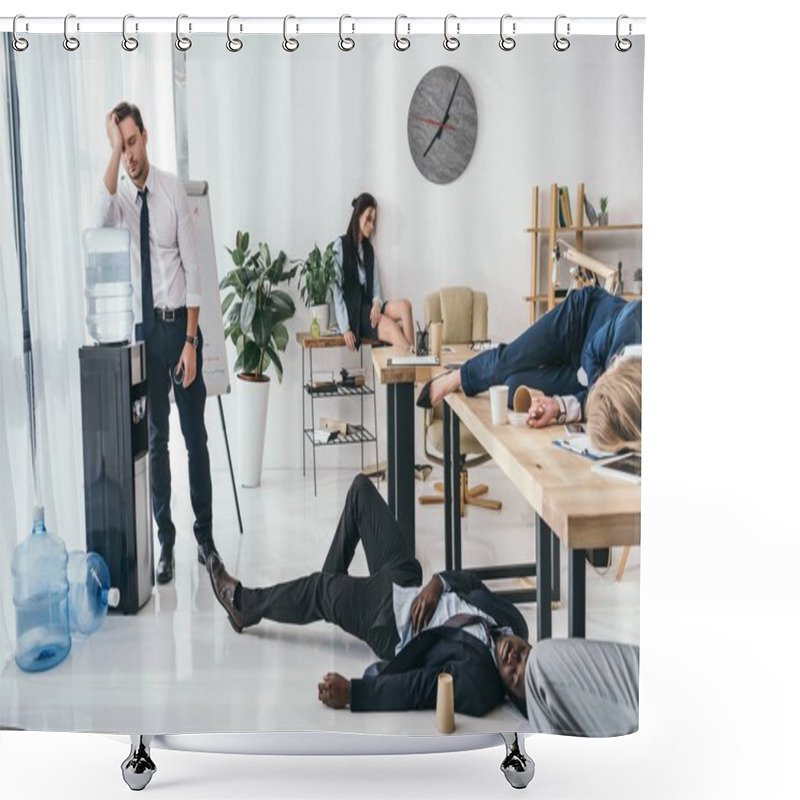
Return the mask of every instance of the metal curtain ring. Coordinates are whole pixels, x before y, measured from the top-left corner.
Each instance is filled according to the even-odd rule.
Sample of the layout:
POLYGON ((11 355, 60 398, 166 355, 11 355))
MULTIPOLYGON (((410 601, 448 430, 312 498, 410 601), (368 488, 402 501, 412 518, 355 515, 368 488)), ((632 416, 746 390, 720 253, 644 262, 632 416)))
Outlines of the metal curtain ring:
POLYGON ((64 19, 64 38, 63 47, 69 51, 75 51, 80 45, 80 41, 75 37, 68 36, 68 22, 70 18, 75 18, 75 14, 67 14, 64 19))
POLYGON ((231 21, 240 18, 236 15, 232 15, 228 17, 227 24, 227 37, 226 48, 231 52, 237 52, 241 50, 243 46, 241 39, 232 37, 231 34, 231 21))
MULTIPOLYGON (((512 14, 504 14, 500 20, 500 39, 499 46, 502 50, 507 51, 513 50, 516 45, 516 40, 511 36, 504 35, 504 24, 506 19, 512 18, 512 14)), ((512 33, 516 33, 516 24, 512 22, 512 33)))
MULTIPOLYGON (((554 35, 555 39, 553 44, 554 48, 560 52, 566 51, 570 46, 570 41, 565 37, 559 36, 558 29, 558 23, 560 19, 566 19, 566 15, 560 14, 555 17, 554 28, 554 35)), ((570 32, 570 24, 568 21, 567 26, 567 36, 570 32)))
MULTIPOLYGON (((621 52, 626 52, 632 48, 632 41, 627 38, 622 38, 620 35, 620 24, 622 19, 628 19, 628 15, 621 15, 617 17, 616 26, 616 37, 615 48, 621 52)), ((630 34, 632 29, 630 23, 628 25, 628 33, 630 34)))
POLYGON ((19 52, 26 50, 29 45, 28 39, 18 36, 17 29, 17 22, 21 19, 25 19, 24 15, 19 14, 13 17, 12 33, 13 31, 13 48, 19 52))
MULTIPOLYGON (((176 34, 175 47, 180 51, 184 52, 191 48, 192 44, 191 39, 181 34, 180 29, 180 23, 182 19, 188 18, 188 14, 179 14, 176 19, 176 34)), ((191 30, 191 23, 190 25, 190 32, 191 30)))
MULTIPOLYGON (((395 19, 395 38, 394 47, 399 51, 403 51, 408 50, 411 45, 410 39, 399 36, 399 23, 400 19, 407 19, 407 16, 400 14, 395 19)), ((408 33, 410 33, 410 24, 407 22, 408 33)))
MULTIPOLYGON (((127 34, 127 21, 134 18, 133 14, 128 14, 123 17, 122 30, 122 40, 121 47, 127 51, 131 52, 137 49, 139 44, 137 39, 133 37, 129 37, 127 34)), ((138 24, 135 29, 138 30, 138 24)))
MULTIPOLYGON (((338 46, 343 51, 349 51, 353 49, 355 45, 355 41, 350 37, 343 37, 343 23, 345 19, 352 19, 351 15, 345 14, 340 17, 339 22, 339 39, 338 46)), ((355 27, 354 22, 352 25, 352 30, 354 33, 355 27)))
MULTIPOLYGON (((458 49, 460 45, 460 40, 455 36, 451 37, 448 33, 448 24, 450 19, 456 19, 456 14, 449 14, 445 17, 444 24, 444 38, 443 47, 449 51, 454 51, 458 49)), ((460 33, 460 23, 457 23, 456 28, 456 33, 460 33)))
POLYGON ((283 29, 283 38, 284 40, 282 44, 283 49, 288 52, 293 52, 299 48, 299 41, 295 38, 289 38, 287 34, 288 20, 296 19, 293 15, 288 15, 284 18, 283 29))

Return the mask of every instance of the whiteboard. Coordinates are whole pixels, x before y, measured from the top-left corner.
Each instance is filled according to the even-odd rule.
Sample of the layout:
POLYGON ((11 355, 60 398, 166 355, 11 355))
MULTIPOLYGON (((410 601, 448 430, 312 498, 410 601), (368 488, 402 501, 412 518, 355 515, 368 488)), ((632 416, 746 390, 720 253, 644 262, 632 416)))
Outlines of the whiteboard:
POLYGON ((221 304, 208 192, 208 183, 204 181, 185 181, 184 185, 195 226, 196 248, 200 264, 202 285, 202 298, 199 317, 199 324, 203 334, 203 376, 208 396, 226 394, 230 392, 230 384, 221 308, 221 304))

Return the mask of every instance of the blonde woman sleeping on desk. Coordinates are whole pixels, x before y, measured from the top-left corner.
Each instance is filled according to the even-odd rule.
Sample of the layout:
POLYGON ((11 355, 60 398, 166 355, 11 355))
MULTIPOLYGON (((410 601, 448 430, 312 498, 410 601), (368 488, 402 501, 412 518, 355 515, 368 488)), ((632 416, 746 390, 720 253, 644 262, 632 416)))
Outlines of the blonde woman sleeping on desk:
MULTIPOLYGON (((528 412, 528 425, 538 428, 553 424, 587 421, 586 404, 588 394, 606 373, 611 372, 614 361, 625 351, 626 356, 635 351, 641 360, 641 299, 629 303, 599 287, 587 287, 571 293, 563 302, 532 325, 512 342, 481 353, 468 361, 458 369, 436 377, 423 386, 417 401, 418 406, 429 409, 451 392, 461 390, 470 397, 498 384, 509 386, 509 405, 518 388, 537 390, 528 412)), ((636 441, 641 438, 628 425, 620 428, 617 438, 621 449, 628 440, 636 441)), ((634 427, 640 430, 641 404, 639 387, 639 398, 623 416, 638 419, 634 427)), ((611 422, 614 428, 618 412, 613 404, 605 408, 612 413, 611 422)), ((623 392, 617 399, 630 403, 623 392)))

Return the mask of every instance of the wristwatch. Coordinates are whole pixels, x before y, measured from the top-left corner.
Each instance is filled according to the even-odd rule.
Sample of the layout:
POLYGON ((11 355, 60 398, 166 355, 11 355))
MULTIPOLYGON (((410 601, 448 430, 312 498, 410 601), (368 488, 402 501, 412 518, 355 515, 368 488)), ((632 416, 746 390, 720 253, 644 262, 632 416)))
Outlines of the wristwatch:
POLYGON ((196 350, 199 345, 200 341, 199 336, 192 336, 187 334, 185 338, 187 343, 191 344, 196 350))

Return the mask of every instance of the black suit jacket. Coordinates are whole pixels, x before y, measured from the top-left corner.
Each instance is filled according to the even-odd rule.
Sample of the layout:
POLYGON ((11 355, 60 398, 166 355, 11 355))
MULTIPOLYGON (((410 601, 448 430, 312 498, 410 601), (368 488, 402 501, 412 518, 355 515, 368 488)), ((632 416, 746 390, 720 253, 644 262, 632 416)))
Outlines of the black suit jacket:
MULTIPOLYGON (((418 709, 435 709, 438 673, 447 672, 453 676, 455 712, 481 717, 502 702, 505 696, 505 689, 489 649, 477 638, 461 629, 439 626, 422 631, 395 657, 381 666, 376 675, 371 668, 361 679, 351 680, 351 711, 384 711, 418 709)), ((527 640, 528 629, 523 617, 513 604, 495 595, 473 574, 465 571, 441 572, 453 592, 466 601, 493 617, 499 626, 508 626, 518 635, 527 640)))

